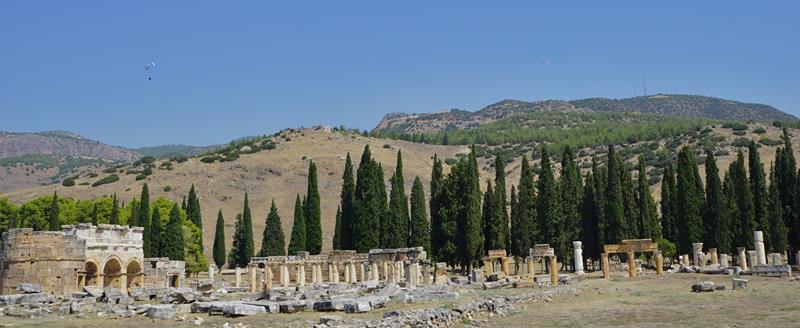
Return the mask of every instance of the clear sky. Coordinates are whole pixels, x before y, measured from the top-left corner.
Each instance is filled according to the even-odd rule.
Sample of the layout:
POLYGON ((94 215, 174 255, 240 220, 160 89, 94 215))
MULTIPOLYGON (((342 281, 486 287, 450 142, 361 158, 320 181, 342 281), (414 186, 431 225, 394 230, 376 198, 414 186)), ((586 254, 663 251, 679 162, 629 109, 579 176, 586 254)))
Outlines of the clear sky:
POLYGON ((327 124, 372 129, 387 112, 428 112, 451 108, 474 110, 503 99, 539 100, 596 97, 625 98, 642 92, 642 79, 646 75, 648 92, 699 94, 769 104, 800 117, 800 1, 591 1, 581 2, 559 1, 318 1, 32 1, 0 0, 0 130, 12 131, 69 130, 106 143, 131 147, 175 143, 202 145, 222 143, 241 136, 271 133, 283 128, 327 124), (143 65, 151 61, 157 64, 150 81, 143 65))

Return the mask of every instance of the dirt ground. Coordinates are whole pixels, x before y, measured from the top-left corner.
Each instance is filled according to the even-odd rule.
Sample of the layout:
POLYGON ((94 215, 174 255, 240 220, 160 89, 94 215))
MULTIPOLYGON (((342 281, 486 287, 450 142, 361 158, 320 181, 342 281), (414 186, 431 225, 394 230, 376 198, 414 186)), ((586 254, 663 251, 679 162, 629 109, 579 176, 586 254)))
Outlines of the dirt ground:
POLYGON ((593 277, 576 284, 580 289, 580 296, 563 296, 550 303, 529 304, 518 306, 515 312, 509 316, 488 318, 487 322, 481 324, 492 327, 712 327, 800 327, 800 281, 791 281, 787 278, 742 277, 749 280, 748 289, 733 291, 731 277, 719 275, 679 274, 668 274, 663 276, 649 276, 632 279, 617 276, 608 281, 593 277), (691 293, 691 284, 701 281, 710 281, 725 285, 726 290, 706 293, 691 293))

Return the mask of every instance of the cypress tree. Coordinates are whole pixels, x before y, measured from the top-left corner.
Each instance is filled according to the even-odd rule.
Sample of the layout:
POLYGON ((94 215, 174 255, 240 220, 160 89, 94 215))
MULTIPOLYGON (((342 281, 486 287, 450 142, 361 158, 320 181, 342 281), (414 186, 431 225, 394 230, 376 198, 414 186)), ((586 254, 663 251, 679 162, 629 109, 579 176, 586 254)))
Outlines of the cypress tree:
POLYGON ((752 193, 752 189, 749 184, 744 162, 744 155, 740 149, 736 160, 730 165, 728 173, 730 174, 729 199, 730 203, 729 208, 731 210, 730 217, 734 227, 733 247, 751 247, 754 243, 753 231, 757 229, 752 193))
POLYGON ((644 227, 639 224, 639 210, 636 198, 636 188, 630 171, 626 169, 624 165, 621 165, 622 170, 620 173, 622 180, 623 202, 627 228, 625 234, 626 238, 638 238, 644 234, 644 227))
POLYGON ((468 272, 473 266, 477 266, 484 253, 483 246, 483 237, 481 225, 481 194, 479 186, 479 175, 477 161, 475 153, 474 145, 467 159, 460 161, 461 166, 456 177, 458 179, 457 185, 459 210, 457 222, 459 237, 456 243, 459 247, 459 262, 464 269, 468 272))
POLYGON ((113 225, 115 225, 119 224, 119 202, 117 197, 116 194, 113 194, 112 199, 112 208, 110 214, 109 223, 113 225))
POLYGON ((567 260, 567 249, 565 237, 562 230, 564 222, 561 213, 560 198, 561 196, 557 188, 553 170, 551 165, 547 148, 543 146, 541 153, 540 167, 541 167, 538 183, 538 199, 537 210, 541 232, 540 239, 534 239, 533 243, 546 243, 551 245, 554 249, 557 257, 567 260))
POLYGON ((368 145, 366 145, 363 152, 357 173, 357 178, 355 192, 355 220, 353 223, 353 233, 355 249, 359 252, 367 252, 371 249, 380 248, 381 217, 384 213, 386 198, 381 199, 382 192, 378 189, 382 183, 382 173, 377 165, 372 158, 368 145), (381 181, 374 181, 379 178, 381 181))
POLYGON ((172 260, 184 261, 184 247, 182 222, 179 211, 180 210, 177 204, 174 204, 170 212, 170 218, 163 235, 161 256, 167 257, 172 260))
POLYGON ((449 192, 448 182, 444 179, 442 163, 438 156, 434 155, 431 177, 431 196, 430 200, 431 222, 431 246, 434 259, 441 261, 448 259, 452 260, 454 256, 455 248, 448 234, 452 227, 449 222, 448 209, 449 203, 447 203, 449 192))
POLYGON ((310 161, 309 165, 308 176, 307 201, 304 216, 307 230, 306 235, 306 247, 310 254, 320 254, 322 247, 322 237, 320 200, 320 196, 318 188, 317 175, 317 169, 314 162, 310 161))
POLYGON ((243 219, 241 214, 237 214, 235 222, 235 227, 232 244, 228 257, 228 268, 243 267, 240 259, 243 254, 246 238, 246 233, 244 227, 243 219))
POLYGON ((276 207, 275 203, 273 198, 269 212, 266 218, 265 227, 263 232, 261 249, 258 255, 262 257, 271 256, 286 256, 284 233, 283 235, 281 220, 276 207))
POLYGON ((93 205, 92 216, 92 225, 96 226, 94 227, 98 226, 99 222, 98 215, 98 210, 97 203, 96 201, 93 205))
MULTIPOLYGON (((379 222, 380 232, 385 231, 387 223, 386 223, 388 216, 387 190, 384 178, 384 171, 381 163, 375 161, 373 167, 371 180, 374 185, 373 188, 377 191, 376 204, 379 214, 379 222)), ((383 238, 383 234, 379 232, 379 245, 384 245, 386 241, 383 238)))
POLYGON ((50 231, 60 231, 60 227, 61 225, 59 215, 60 214, 57 194, 54 191, 53 195, 50 208, 48 212, 48 227, 50 231))
POLYGON ((243 212, 242 217, 243 241, 240 247, 240 252, 237 257, 239 267, 246 267, 249 263, 254 254, 254 243, 251 211, 249 205, 248 193, 246 191, 245 195, 243 212))
POLYGON ((213 247, 213 260, 219 270, 224 266, 226 259, 226 255, 224 229, 224 221, 223 214, 220 208, 216 222, 215 229, 215 235, 213 247))
POLYGON ((332 249, 337 250, 342 249, 341 237, 342 231, 342 225, 341 221, 342 219, 342 215, 341 206, 338 206, 336 213, 335 229, 333 238, 332 243, 332 249))
POLYGON ((594 174, 590 171, 586 177, 586 184, 583 189, 583 193, 581 209, 581 220, 580 239, 583 244, 583 251, 587 258, 598 260, 602 252, 603 242, 603 238, 601 234, 600 223, 600 216, 599 209, 597 205, 597 192, 594 174))
POLYGON ((354 204, 355 198, 355 185, 352 162, 348 151, 343 175, 342 190, 340 204, 342 213, 341 218, 341 249, 346 249, 350 250, 355 249, 353 241, 353 223, 355 219, 355 209, 354 204))
POLYGON ((800 248, 800 179, 796 178, 800 175, 797 170, 791 140, 787 130, 784 126, 782 138, 784 142, 783 148, 779 147, 776 154, 775 168, 776 172, 775 176, 780 197, 781 204, 783 208, 782 212, 784 224, 790 232, 789 237, 789 244, 794 251, 800 248))
POLYGON ((482 216, 482 226, 484 238, 484 250, 493 250, 497 236, 492 233, 491 228, 493 218, 492 218, 494 210, 494 191, 491 184, 491 181, 487 179, 487 188, 483 195, 482 216))
POLYGON ((684 146, 679 153, 677 171, 677 190, 681 191, 677 195, 677 205, 676 220, 678 239, 676 243, 679 251, 686 254, 691 253, 692 248, 691 243, 702 241, 704 236, 703 227, 703 223, 701 211, 703 206, 703 194, 702 187, 698 190, 697 186, 698 182, 697 166, 693 152, 690 148, 684 146))
POLYGON ((757 145, 755 141, 751 140, 748 149, 748 156, 749 176, 751 192, 753 196, 753 201, 755 217, 757 225, 757 230, 763 231, 765 245, 766 249, 771 249, 770 231, 767 220, 769 203, 765 172, 759 156, 757 145))
POLYGON ((185 211, 186 211, 187 207, 187 201, 186 196, 183 196, 182 198, 181 209, 185 211))
POLYGON ((606 201, 605 194, 607 178, 607 171, 605 167, 600 167, 597 159, 593 157, 592 164, 592 175, 594 176, 595 196, 594 206, 596 207, 596 211, 598 223, 598 242, 601 246, 598 251, 602 253, 602 247, 605 243, 608 228, 606 208, 606 201))
MULTIPOLYGON (((203 227, 201 214, 201 210, 198 197, 197 197, 194 184, 192 184, 190 189, 185 211, 188 219, 198 227, 201 232, 203 231, 203 227)), ((200 242, 200 250, 204 249, 203 248, 202 236, 199 240, 200 242)))
POLYGON ((396 171, 392 177, 391 182, 392 186, 389 201, 389 209, 383 230, 382 246, 386 248, 401 248, 407 246, 410 229, 409 225, 408 200, 405 194, 404 183, 402 160, 402 153, 398 150, 396 171))
POLYGON ((506 164, 502 154, 498 154, 495 158, 494 166, 495 168, 495 201, 496 205, 494 209, 495 213, 493 220, 497 230, 495 233, 499 235, 495 248, 496 249, 509 249, 510 245, 509 228, 510 224, 508 212, 508 204, 506 194, 505 169, 506 164))
POLYGON ((146 257, 153 257, 152 247, 151 245, 153 241, 151 231, 151 222, 149 196, 149 189, 147 183, 144 183, 142 187, 139 204, 137 212, 137 222, 143 229, 143 252, 146 257))
MULTIPOLYGON (((563 151, 561 165, 562 169, 558 184, 560 193, 560 203, 562 207, 563 223, 559 230, 562 232, 567 247, 571 247, 571 241, 579 240, 582 223, 581 207, 583 200, 583 189, 580 172, 574 160, 574 154, 568 145, 563 151)), ((571 259, 571 257, 567 257, 566 259, 571 259)))
POLYGON ((431 252, 431 234, 425 206, 425 197, 422 183, 418 175, 414 181, 412 187, 410 204, 411 208, 410 216, 411 222, 409 244, 410 247, 417 247, 422 246, 426 252, 431 252))
MULTIPOLYGON (((306 232, 307 232, 305 224, 304 211, 299 194, 298 194, 295 201, 293 222, 292 231, 288 248, 289 255, 296 255, 298 251, 306 251, 306 232)), ((341 249, 339 248, 334 248, 335 249, 341 249)))
POLYGON ((521 172, 517 197, 516 212, 512 220, 511 238, 512 240, 512 254, 517 257, 527 257, 529 254, 529 248, 533 246, 535 239, 540 239, 541 233, 538 222, 536 219, 536 205, 535 190, 533 176, 533 171, 528 162, 527 156, 523 155, 521 166, 521 172))
POLYGON ((707 244, 709 248, 717 248, 720 253, 734 252, 731 243, 731 224, 727 209, 727 202, 719 176, 719 172, 713 152, 707 149, 705 166, 706 172, 706 198, 703 216, 704 226, 704 235, 703 242, 707 244))
MULTIPOLYGON (((507 254, 511 255, 515 254, 513 253, 512 230, 516 227, 514 226, 519 220, 517 219, 518 215, 518 205, 516 187, 512 183, 510 198, 509 203, 510 211, 509 220, 510 222, 509 229, 506 240, 506 246, 507 254)), ((516 269, 518 269, 518 263, 517 265, 516 269)))
POLYGON ((150 228, 149 232, 150 248, 150 257, 160 257, 164 256, 163 243, 163 239, 161 225, 160 213, 158 208, 154 206, 152 215, 150 228))
POLYGON ((776 182, 775 171, 775 165, 772 165, 770 171, 770 182, 768 198, 768 204, 769 232, 771 244, 770 250, 773 252, 782 253, 788 250, 788 230, 783 220, 783 208, 778 187, 776 182))
POLYGON ((646 164, 643 156, 639 156, 638 178, 637 201, 637 205, 639 216, 638 225, 642 228, 640 236, 643 238, 650 238, 656 241, 661 238, 661 228, 659 225, 655 203, 650 192, 647 173, 646 164))
POLYGON ((677 237, 676 235, 675 214, 675 177, 672 164, 668 163, 664 169, 661 188, 661 201, 660 205, 662 218, 661 219, 662 237, 670 241, 675 242, 677 237))
POLYGON ((621 172, 623 172, 623 165, 621 160, 616 153, 613 145, 609 145, 608 150, 608 163, 605 196, 606 200, 605 215, 605 242, 611 244, 617 243, 626 238, 627 227, 625 217, 625 211, 623 189, 621 172))

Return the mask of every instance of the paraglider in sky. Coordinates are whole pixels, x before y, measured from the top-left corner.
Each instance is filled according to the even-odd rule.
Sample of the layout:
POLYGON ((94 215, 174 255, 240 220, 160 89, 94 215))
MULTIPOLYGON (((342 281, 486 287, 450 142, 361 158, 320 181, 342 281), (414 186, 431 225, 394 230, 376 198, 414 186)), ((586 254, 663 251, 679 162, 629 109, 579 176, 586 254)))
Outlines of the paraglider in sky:
POLYGON ((155 68, 157 63, 151 62, 147 63, 144 66, 145 71, 148 72, 148 76, 148 80, 152 80, 152 77, 150 73, 149 72, 153 71, 155 68))

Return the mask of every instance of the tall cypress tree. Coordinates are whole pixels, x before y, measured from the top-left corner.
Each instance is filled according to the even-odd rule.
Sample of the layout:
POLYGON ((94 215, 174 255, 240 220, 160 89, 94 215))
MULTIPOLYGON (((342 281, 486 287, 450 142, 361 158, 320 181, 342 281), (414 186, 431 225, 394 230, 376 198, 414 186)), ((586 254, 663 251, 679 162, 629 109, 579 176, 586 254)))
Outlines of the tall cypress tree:
POLYGON ((564 150, 561 163, 562 171, 559 179, 560 203, 562 207, 563 223, 559 230, 563 233, 565 242, 567 247, 571 246, 571 241, 579 240, 582 226, 582 221, 581 208, 583 200, 583 189, 580 171, 574 161, 574 154, 568 145, 564 150))
POLYGON ((142 187, 137 214, 138 218, 136 219, 137 223, 143 228, 143 252, 146 257, 153 257, 152 247, 151 245, 153 241, 151 231, 151 218, 149 198, 149 189, 147 183, 144 183, 142 187))
POLYGON ((170 218, 163 235, 162 246, 162 252, 161 256, 167 257, 171 260, 184 261, 184 255, 183 229, 178 205, 174 204, 170 212, 170 218))
POLYGON ((625 238, 638 238, 644 234, 644 227, 640 225, 638 219, 640 215, 638 205, 636 198, 636 188, 630 171, 622 164, 620 174, 622 178, 623 203, 627 229, 625 233, 625 238))
POLYGON ((332 249, 337 250, 342 249, 341 234, 342 236, 342 215, 341 206, 338 206, 337 209, 335 219, 335 229, 333 238, 332 243, 332 249))
POLYGON ((386 248, 399 248, 407 246, 410 229, 409 225, 408 200, 405 194, 404 183, 402 159, 402 153, 398 150, 396 170, 391 180, 391 189, 389 201, 389 209, 383 230, 382 246, 386 248))
POLYGON ((249 263, 255 252, 254 247, 253 228, 251 210, 249 206, 249 201, 248 194, 246 191, 245 195, 242 219, 243 239, 240 248, 240 252, 237 257, 239 267, 246 267, 249 263))
POLYGON ((697 188, 699 175, 697 173, 697 166, 693 152, 689 147, 685 147, 680 150, 678 157, 677 176, 677 190, 681 191, 677 194, 677 204, 676 221, 678 236, 677 244, 678 250, 682 253, 691 253, 692 248, 691 243, 702 241, 704 236, 703 227, 703 223, 701 211, 703 206, 704 197, 702 187, 697 188))
POLYGON ((309 164, 308 176, 307 201, 304 216, 307 230, 306 235, 306 247, 310 254, 320 254, 322 247, 322 237, 320 199, 317 178, 317 169, 314 162, 311 160, 309 164))
POLYGON ((581 222, 580 239, 583 244, 583 250, 586 257, 594 260, 598 260, 602 252, 603 242, 603 238, 600 232, 600 213, 597 204, 597 193, 595 179, 593 172, 589 172, 586 177, 586 183, 583 189, 583 193, 581 209, 581 222))
POLYGON ((623 172, 623 163, 616 153, 613 145, 608 145, 608 155, 607 174, 605 194, 606 201, 605 214, 605 242, 611 244, 617 243, 626 238, 626 231, 628 231, 625 218, 625 211, 623 189, 621 172, 623 172))
POLYGON ((158 208, 154 207, 151 219, 151 223, 149 231, 150 249, 150 257, 162 257, 164 252, 163 249, 163 239, 161 225, 160 213, 158 208))
POLYGON ((411 208, 410 217, 411 222, 409 242, 409 247, 417 247, 422 246, 426 252, 431 252, 431 235, 425 205, 425 196, 422 183, 418 175, 414 181, 412 187, 410 204, 411 208))
POLYGON ((766 176, 760 158, 757 145, 752 139, 748 146, 748 161, 750 186, 753 197, 754 212, 757 225, 757 230, 763 231, 764 235, 764 240, 766 249, 771 249, 771 240, 768 232, 770 231, 767 218, 768 214, 768 194, 766 182, 766 176))
POLYGON ((434 154, 431 178, 431 196, 429 202, 431 221, 431 249, 432 255, 435 260, 440 261, 445 258, 445 254, 447 251, 447 240, 445 234, 444 219, 443 212, 445 207, 443 202, 445 198, 446 190, 444 187, 444 179, 442 161, 434 154))
POLYGON ((496 242, 497 236, 494 235, 491 230, 492 218, 494 210, 494 191, 492 187, 491 181, 487 179, 487 188, 483 195, 482 216, 482 226, 484 238, 484 248, 486 251, 496 249, 494 245, 496 242))
POLYGON ((547 148, 542 146, 540 165, 541 169, 538 184, 538 195, 537 212, 542 233, 540 239, 533 239, 534 243, 549 243, 554 249, 557 257, 568 260, 566 241, 562 230, 564 222, 561 212, 560 199, 561 196, 558 190, 547 148))
POLYGON ((595 196, 594 204, 596 209, 598 224, 598 242, 601 246, 598 251, 602 253, 602 245, 605 245, 608 223, 606 207, 607 204, 605 195, 607 176, 606 168, 599 166, 597 158, 592 158, 592 175, 594 176, 595 196))
POLYGON ((96 227, 99 223, 98 212, 98 208, 97 203, 96 201, 93 205, 92 215, 91 220, 92 218, 92 225, 94 225, 96 227))
POLYGON ((353 223, 353 233, 355 249, 359 252, 367 252, 371 249, 380 247, 381 216, 384 214, 386 199, 380 196, 386 192, 381 193, 378 189, 382 183, 382 173, 377 165, 372 158, 368 145, 366 145, 363 152, 357 173, 357 178, 355 192, 355 219, 353 223), (381 181, 374 181, 379 178, 381 181))
POLYGON ((459 262, 468 272, 473 266, 477 266, 484 253, 483 246, 483 235, 481 225, 481 194, 479 186, 479 176, 477 160, 475 154, 474 145, 466 161, 462 158, 461 163, 460 173, 457 177, 458 187, 459 211, 457 222, 459 235, 457 243, 459 247, 459 262))
POLYGON ((706 191, 705 195, 706 199, 703 215, 704 227, 704 235, 703 242, 710 248, 717 248, 720 253, 725 253, 732 252, 733 248, 731 244, 731 223, 727 208, 727 202, 719 175, 719 172, 713 152, 707 149, 705 166, 706 172, 706 191))
POLYGON ((342 190, 340 204, 342 213, 341 220, 341 249, 346 249, 350 250, 355 249, 353 241, 353 223, 355 219, 355 207, 354 203, 355 199, 355 183, 351 158, 348 151, 343 175, 342 190))
POLYGON ((496 247, 501 247, 503 249, 509 249, 510 245, 509 228, 510 224, 508 210, 508 204, 506 194, 506 184, 505 171, 506 163, 501 153, 495 157, 494 168, 495 166, 495 197, 496 203, 494 221, 498 230, 497 234, 501 235, 502 241, 501 243, 499 239, 496 247))
POLYGON ((119 202, 117 197, 115 193, 112 196, 112 208, 110 213, 109 222, 110 224, 115 225, 119 224, 119 202))
POLYGON ((509 204, 510 210, 509 219, 510 223, 508 233, 506 239, 506 246, 507 254, 514 255, 513 250, 512 231, 515 227, 515 225, 518 221, 518 205, 516 187, 512 184, 510 197, 509 204))
POLYGON ((213 260, 219 270, 224 266, 226 260, 226 256, 224 228, 224 221, 223 214, 220 208, 216 222, 215 229, 215 235, 213 247, 213 260))
POLYGON ((730 181, 729 191, 728 195, 730 195, 729 201, 730 217, 734 227, 733 247, 751 247, 754 243, 753 231, 757 230, 752 192, 747 175, 744 162, 744 156, 741 150, 738 151, 737 158, 729 167, 730 181))
POLYGON ((536 201, 533 175, 533 171, 529 164, 527 157, 523 155, 521 166, 521 172, 517 197, 516 213, 512 219, 511 240, 512 238, 512 254, 516 257, 527 257, 529 254, 529 250, 533 245, 535 240, 541 239, 541 231, 536 217, 536 201))
POLYGON ((48 230, 53 231, 60 231, 60 227, 61 225, 59 216, 60 216, 59 210, 58 197, 56 192, 54 192, 53 195, 50 208, 48 212, 48 230))
POLYGON ((770 250, 774 252, 782 253, 788 250, 788 230, 783 220, 783 208, 778 187, 776 181, 775 165, 772 165, 770 171, 770 182, 768 198, 768 203, 769 233, 769 238, 771 242, 771 246, 770 250))
MULTIPOLYGON (((201 210, 199 200, 196 194, 195 187, 193 183, 190 189, 185 211, 188 219, 198 227, 201 232, 203 231, 203 227, 201 214, 201 210)), ((203 248, 202 236, 199 240, 200 244, 200 250, 204 249, 203 248)))
POLYGON ((269 212, 266 219, 265 226, 262 237, 262 244, 259 256, 263 257, 270 256, 286 256, 285 244, 285 240, 282 228, 281 220, 276 207, 274 199, 273 200, 269 212))
POLYGON ((646 164, 643 156, 639 156, 638 177, 637 201, 637 205, 639 216, 638 224, 641 228, 641 237, 656 240, 660 239, 661 235, 661 228, 659 225, 655 203, 650 192, 647 173, 646 164))
POLYGON ((244 250, 246 238, 246 234, 243 221, 242 214, 237 214, 235 222, 235 228, 233 237, 232 246, 228 255, 228 267, 231 268, 239 267, 243 267, 241 258, 244 250))
POLYGON ((782 138, 784 142, 783 147, 779 147, 776 154, 775 168, 776 172, 775 177, 782 207, 783 207, 782 213, 784 224, 789 229, 789 244, 793 250, 800 249, 800 179, 797 178, 799 174, 797 170, 790 136, 787 129, 784 126, 782 138))
POLYGON ((673 242, 677 241, 675 219, 675 193, 674 193, 676 185, 675 180, 675 176, 672 164, 668 163, 664 169, 661 188, 661 201, 660 205, 662 217, 661 218, 662 237, 673 242))
POLYGON ((298 194, 295 201, 293 222, 292 231, 288 248, 288 255, 296 255, 298 251, 306 251, 306 233, 307 231, 305 223, 304 211, 299 194, 298 194))

